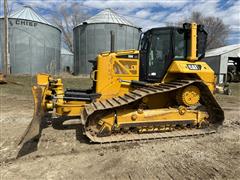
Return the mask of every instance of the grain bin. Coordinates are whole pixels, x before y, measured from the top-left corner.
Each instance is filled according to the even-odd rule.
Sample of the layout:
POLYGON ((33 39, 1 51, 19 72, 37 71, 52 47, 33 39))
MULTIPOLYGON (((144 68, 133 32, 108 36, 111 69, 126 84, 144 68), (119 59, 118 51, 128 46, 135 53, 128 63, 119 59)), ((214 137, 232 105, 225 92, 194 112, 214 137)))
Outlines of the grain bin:
POLYGON ((67 72, 72 73, 73 71, 73 61, 74 57, 73 53, 64 48, 62 48, 61 51, 60 69, 61 72, 67 72))
POLYGON ((73 29, 74 39, 74 74, 87 74, 92 70, 92 65, 87 60, 92 60, 101 52, 106 51, 110 51, 110 32, 113 31, 115 35, 115 50, 137 49, 141 31, 140 28, 134 25, 123 17, 120 16, 114 12, 110 9, 106 9, 77 26, 73 29))
MULTIPOLYGON (((56 27, 51 24, 45 19, 37 14, 31 7, 26 6, 9 16, 9 42, 10 64, 11 74, 35 74, 39 72, 44 72, 54 74, 58 73, 60 69, 60 55, 61 35, 61 31, 56 27)), ((4 19, 0 17, 0 33, 1 31, 0 40, 0 49, 3 49, 4 45, 3 32, 4 19)), ((0 60, 3 64, 3 50, 0 56, 0 60)))

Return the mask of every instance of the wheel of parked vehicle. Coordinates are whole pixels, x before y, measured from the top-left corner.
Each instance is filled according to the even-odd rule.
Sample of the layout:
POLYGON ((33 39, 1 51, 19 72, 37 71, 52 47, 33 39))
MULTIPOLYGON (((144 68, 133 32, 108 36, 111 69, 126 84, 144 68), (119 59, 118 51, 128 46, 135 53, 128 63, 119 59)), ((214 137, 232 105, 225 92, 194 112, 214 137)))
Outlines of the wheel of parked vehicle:
POLYGON ((227 74, 227 82, 232 82, 234 80, 234 76, 233 73, 229 72, 227 74))

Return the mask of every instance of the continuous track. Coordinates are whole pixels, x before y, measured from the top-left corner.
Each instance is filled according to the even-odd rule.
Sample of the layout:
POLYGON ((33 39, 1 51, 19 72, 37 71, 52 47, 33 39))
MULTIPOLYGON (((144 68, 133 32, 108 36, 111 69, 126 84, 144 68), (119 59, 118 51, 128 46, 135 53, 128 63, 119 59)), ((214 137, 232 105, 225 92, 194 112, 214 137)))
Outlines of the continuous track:
POLYGON ((88 138, 93 142, 104 143, 111 142, 128 141, 132 141, 150 139, 156 139, 169 138, 191 136, 197 136, 206 134, 210 134, 216 132, 218 125, 221 125, 224 119, 224 113, 212 94, 206 85, 202 81, 198 80, 175 80, 177 81, 162 84, 154 86, 148 86, 140 87, 122 96, 115 97, 110 99, 102 100, 86 105, 81 117, 82 122, 85 126, 85 133, 88 138), (91 133, 91 127, 89 127, 89 123, 90 119, 94 119, 99 113, 102 113, 110 110, 114 110, 119 108, 123 108, 128 105, 147 96, 174 91, 181 88, 188 86, 189 85, 195 85, 200 89, 201 93, 201 104, 205 106, 209 115, 210 127, 203 129, 197 129, 177 130, 169 132, 137 133, 129 132, 131 133, 117 133, 110 136, 100 137, 91 133))

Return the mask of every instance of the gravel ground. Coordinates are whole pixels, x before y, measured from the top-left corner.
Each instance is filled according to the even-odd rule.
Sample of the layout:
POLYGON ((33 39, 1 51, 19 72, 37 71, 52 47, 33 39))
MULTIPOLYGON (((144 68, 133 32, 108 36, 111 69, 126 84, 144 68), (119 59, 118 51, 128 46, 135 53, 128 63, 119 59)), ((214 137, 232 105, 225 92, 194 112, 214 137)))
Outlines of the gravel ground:
MULTIPOLYGON (((104 144, 90 144, 81 134, 76 128, 63 130, 59 130, 48 127, 43 130, 41 139, 32 152, 19 158, 16 158, 20 149, 17 145, 18 140, 31 120, 33 111, 33 104, 30 87, 33 83, 33 78, 25 76, 23 77, 9 77, 10 80, 18 83, 10 83, 6 85, 0 85, 0 125, 1 129, 0 140, 0 169, 1 179, 108 179, 213 179, 239 179, 240 175, 240 103, 239 94, 240 84, 230 84, 234 94, 230 96, 222 95, 217 95, 217 99, 225 111, 225 119, 224 124, 216 134, 198 137, 182 138, 166 140, 157 140, 136 142, 104 144)), ((73 87, 88 87, 92 84, 86 79, 81 79, 68 77, 64 79, 64 83, 73 87)))

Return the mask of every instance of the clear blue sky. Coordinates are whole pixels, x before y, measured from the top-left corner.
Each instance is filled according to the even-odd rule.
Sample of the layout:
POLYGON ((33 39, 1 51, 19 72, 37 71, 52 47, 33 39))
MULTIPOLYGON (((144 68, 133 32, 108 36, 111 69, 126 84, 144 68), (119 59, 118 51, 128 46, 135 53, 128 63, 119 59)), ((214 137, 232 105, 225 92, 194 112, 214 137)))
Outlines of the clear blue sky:
MULTIPOLYGON (((225 24, 229 25, 230 29, 230 33, 228 39, 228 44, 235 44, 240 43, 240 0, 114 0, 78 0, 73 1, 67 0, 9 0, 9 6, 14 10, 18 9, 23 5, 29 5, 33 7, 38 13, 48 19, 57 7, 58 9, 61 4, 65 3, 68 8, 72 3, 77 2, 82 5, 83 9, 92 15, 93 15, 105 8, 111 8, 119 14, 124 16, 133 23, 146 29, 153 27, 160 26, 164 26, 168 22, 173 23, 186 18, 190 15, 192 11, 198 11, 202 12, 205 16, 212 15, 221 18, 225 24)), ((0 0, 0 15, 4 14, 3 13, 3 0, 0 0)))

